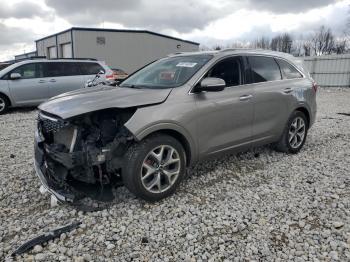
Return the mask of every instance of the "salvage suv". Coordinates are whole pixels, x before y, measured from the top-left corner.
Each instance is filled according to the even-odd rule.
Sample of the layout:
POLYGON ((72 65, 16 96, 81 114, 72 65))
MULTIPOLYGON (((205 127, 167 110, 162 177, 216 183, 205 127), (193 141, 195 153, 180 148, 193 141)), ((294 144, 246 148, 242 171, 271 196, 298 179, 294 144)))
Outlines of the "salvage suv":
POLYGON ((149 64, 132 75, 118 86, 110 86, 100 85, 92 89, 84 89, 59 95, 39 106, 39 113, 35 138, 35 169, 44 186, 60 200, 73 202, 87 196, 98 199, 112 187, 123 184, 138 197, 150 201, 159 200, 173 193, 185 175, 186 168, 200 160, 226 153, 233 153, 246 150, 254 146, 273 144, 276 150, 293 154, 299 152, 303 146, 309 129, 315 121, 317 86, 299 60, 290 55, 277 52, 239 49, 208 52, 182 53, 171 55, 149 64))

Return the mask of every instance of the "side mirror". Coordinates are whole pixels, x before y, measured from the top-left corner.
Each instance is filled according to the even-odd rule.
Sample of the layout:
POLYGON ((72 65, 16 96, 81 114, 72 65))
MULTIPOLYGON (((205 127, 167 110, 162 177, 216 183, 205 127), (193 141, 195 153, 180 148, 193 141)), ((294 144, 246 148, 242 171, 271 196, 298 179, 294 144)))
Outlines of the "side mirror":
POLYGON ((22 77, 20 73, 11 73, 10 75, 10 79, 13 80, 20 79, 22 77))
POLYGON ((105 73, 103 70, 100 70, 97 74, 97 75, 101 75, 105 73))
POLYGON ((199 91, 215 92, 224 90, 226 86, 226 84, 224 80, 220 78, 209 77, 203 79, 200 84, 200 89, 197 91, 201 90, 199 91))

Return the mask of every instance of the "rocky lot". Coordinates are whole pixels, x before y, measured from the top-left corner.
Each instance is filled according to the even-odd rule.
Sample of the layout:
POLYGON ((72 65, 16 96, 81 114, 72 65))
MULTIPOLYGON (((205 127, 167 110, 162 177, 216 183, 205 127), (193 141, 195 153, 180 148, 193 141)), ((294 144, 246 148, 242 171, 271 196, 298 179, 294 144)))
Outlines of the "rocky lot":
POLYGON ((139 261, 286 261, 350 261, 350 116, 336 113, 350 113, 350 90, 334 90, 320 90, 318 97, 319 110, 316 123, 310 131, 307 141, 302 152, 296 155, 277 153, 268 147, 257 148, 249 152, 200 164, 190 169, 188 178, 184 181, 176 194, 160 202, 152 204, 136 199, 124 188, 117 188, 118 198, 105 210, 94 212, 81 212, 65 203, 51 208, 49 195, 43 195, 38 191, 40 184, 33 170, 33 136, 36 114, 35 110, 19 109, 0 117, 0 260, 73 261, 139 261), (20 256, 10 259, 9 254, 22 243, 49 230, 75 221, 82 221, 81 227, 20 256))

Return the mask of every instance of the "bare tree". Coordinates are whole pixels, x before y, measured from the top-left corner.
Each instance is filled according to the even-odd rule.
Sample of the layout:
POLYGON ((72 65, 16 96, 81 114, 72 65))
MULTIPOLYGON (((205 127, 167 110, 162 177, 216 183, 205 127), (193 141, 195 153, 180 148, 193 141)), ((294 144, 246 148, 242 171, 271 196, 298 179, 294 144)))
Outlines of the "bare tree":
POLYGON ((293 40, 290 34, 286 33, 275 36, 271 41, 270 46, 271 50, 278 51, 287 53, 291 53, 292 46, 293 42, 293 40))
POLYGON ((334 37, 332 33, 330 28, 325 29, 325 26, 321 26, 319 30, 314 34, 311 41, 312 43, 312 49, 315 55, 331 54, 333 52, 335 44, 334 37))
POLYGON ((254 44, 253 44, 255 48, 265 49, 269 49, 270 47, 270 39, 267 37, 263 36, 259 38, 257 38, 254 42, 254 44))

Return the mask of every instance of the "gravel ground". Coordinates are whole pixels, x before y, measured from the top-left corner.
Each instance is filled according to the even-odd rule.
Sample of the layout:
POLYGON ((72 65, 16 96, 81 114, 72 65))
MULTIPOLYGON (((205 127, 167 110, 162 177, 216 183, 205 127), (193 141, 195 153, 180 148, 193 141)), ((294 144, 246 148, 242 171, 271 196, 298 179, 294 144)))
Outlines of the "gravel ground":
POLYGON ((137 199, 124 188, 117 189, 118 197, 109 208, 102 211, 85 213, 67 205, 50 207, 50 196, 38 193, 40 184, 33 170, 33 134, 36 114, 36 110, 14 110, 9 114, 0 117, 0 260, 9 259, 8 255, 23 242, 50 229, 78 220, 83 223, 78 229, 66 234, 15 259, 22 260, 50 261, 54 260, 71 261, 136 260, 145 261, 243 261, 259 260, 264 261, 336 261, 350 261, 350 117, 336 113, 350 113, 350 90, 320 90, 318 97, 319 110, 317 120, 310 132, 303 151, 295 156, 275 152, 268 147, 257 148, 250 152, 227 157, 198 165, 189 170, 189 176, 175 195, 158 203, 150 204, 137 199))

